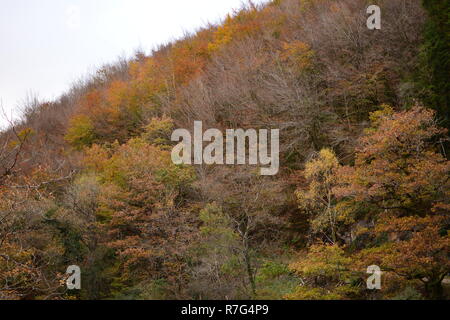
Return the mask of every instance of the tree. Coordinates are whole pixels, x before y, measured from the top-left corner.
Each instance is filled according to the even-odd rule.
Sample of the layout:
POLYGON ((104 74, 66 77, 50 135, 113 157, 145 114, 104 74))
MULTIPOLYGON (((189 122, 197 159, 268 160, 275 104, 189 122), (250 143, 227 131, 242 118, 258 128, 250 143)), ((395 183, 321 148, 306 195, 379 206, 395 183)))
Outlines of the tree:
POLYGON ((87 151, 87 169, 99 177, 101 190, 96 215, 107 236, 102 242, 115 251, 117 260, 113 294, 120 295, 128 293, 126 287, 130 288, 144 282, 163 279, 167 282, 173 295, 177 294, 185 276, 184 270, 185 266, 183 248, 193 234, 192 228, 194 227, 193 217, 183 208, 185 193, 195 177, 191 168, 173 165, 170 156, 170 152, 148 143, 142 138, 135 138, 122 145, 115 144, 109 150, 95 145, 87 151))
POLYGON ((34 175, 24 179, 28 184, 15 185, 0 188, 0 298, 5 299, 50 299, 64 295, 63 282, 64 278, 63 274, 68 265, 67 261, 69 248, 77 245, 76 239, 70 237, 69 232, 63 234, 56 224, 63 222, 52 191, 57 183, 48 180, 49 174, 42 169, 34 171, 34 175))
POLYGON ((10 122, 10 127, 7 132, 0 133, 0 187, 4 184, 8 177, 13 175, 15 169, 19 166, 23 156, 24 150, 29 139, 33 135, 33 130, 26 128, 19 131, 14 124, 10 122))
POLYGON ((449 247, 448 231, 450 212, 450 183, 449 179, 450 163, 438 151, 440 139, 447 131, 438 127, 434 118, 434 111, 418 107, 394 114, 391 108, 385 107, 383 111, 372 113, 372 126, 360 140, 360 146, 357 150, 354 167, 343 167, 338 172, 338 179, 343 184, 334 188, 335 194, 353 214, 373 222, 374 228, 366 229, 366 237, 374 239, 375 245, 369 243, 369 248, 362 251, 359 259, 369 264, 377 263, 384 268, 407 279, 418 279, 424 283, 427 294, 433 298, 440 298, 442 294, 441 282, 449 271, 448 255, 449 247))
POLYGON ((429 298, 434 299, 443 299, 443 293, 442 281, 450 271, 450 260, 448 255, 450 251, 450 237, 448 232, 449 216, 444 217, 440 216, 429 215, 423 218, 411 217, 395 218, 397 217, 383 217, 383 220, 378 223, 375 229, 375 237, 384 233, 396 241, 387 242, 378 247, 371 248, 363 250, 356 258, 360 261, 358 265, 379 265, 382 269, 396 274, 408 280, 417 280, 423 283, 425 291, 429 298))
POLYGON ((71 119, 69 128, 67 133, 65 137, 66 141, 77 149, 80 150, 85 147, 90 147, 95 140, 94 126, 92 122, 89 117, 84 115, 80 115, 71 119))
POLYGON ((175 127, 174 122, 171 118, 164 116, 161 118, 152 118, 149 124, 147 125, 143 134, 143 138, 151 144, 165 148, 169 147, 172 144, 171 139, 171 135, 175 127))
POLYGON ((438 151, 446 130, 438 127, 432 110, 414 106, 412 110, 392 114, 392 109, 386 108, 381 112, 372 113, 372 121, 373 127, 368 130, 366 135, 360 139, 360 146, 356 149, 355 167, 345 166, 338 170, 338 179, 341 184, 333 189, 339 199, 349 200, 348 205, 354 207, 354 213, 375 217, 377 213, 389 211, 399 216, 415 215, 422 216, 430 213, 434 205, 438 203, 446 203, 448 199, 450 162, 446 160, 438 151))
POLYGON ((248 167, 221 170, 211 177, 212 181, 200 181, 204 195, 209 201, 216 202, 229 224, 230 230, 238 239, 238 247, 235 242, 228 243, 238 255, 240 265, 246 276, 244 281, 249 296, 255 296, 257 288, 255 279, 258 265, 257 252, 264 247, 265 243, 271 238, 274 242, 284 222, 282 217, 275 215, 286 199, 278 182, 266 177, 260 176, 248 167))
POLYGON ((300 188, 296 192, 297 199, 300 209, 306 211, 311 218, 311 222, 312 233, 325 235, 326 240, 334 244, 337 243, 338 238, 343 239, 342 233, 341 235, 338 229, 344 218, 336 206, 337 201, 332 189, 338 185, 337 171, 340 167, 339 163, 333 151, 329 149, 322 149, 316 157, 308 162, 305 169, 302 174, 307 181, 307 186, 300 188))
POLYGON ((318 243, 311 246, 308 250, 307 254, 290 265, 290 269, 301 277, 303 284, 297 288, 294 292, 286 297, 287 299, 298 300, 342 299, 358 293, 358 288, 351 285, 352 273, 351 271, 352 259, 348 257, 343 248, 336 244, 324 244, 318 243))
POLYGON ((201 299, 225 299, 228 297, 248 297, 248 291, 241 285, 246 276, 246 271, 242 262, 241 245, 241 239, 235 228, 233 222, 217 203, 212 203, 207 205, 199 212, 199 219, 202 224, 199 231, 201 236, 196 241, 191 249, 193 260, 190 267, 191 278, 189 282, 188 289, 189 295, 201 299))
POLYGON ((442 119, 442 125, 450 129, 450 78, 447 71, 450 67, 450 32, 449 34, 450 22, 448 18, 450 10, 450 4, 446 1, 421 0, 428 14, 424 34, 425 39, 421 49, 422 67, 421 74, 422 80, 420 84, 426 92, 423 100, 430 108, 434 108, 438 112, 438 116, 442 119))

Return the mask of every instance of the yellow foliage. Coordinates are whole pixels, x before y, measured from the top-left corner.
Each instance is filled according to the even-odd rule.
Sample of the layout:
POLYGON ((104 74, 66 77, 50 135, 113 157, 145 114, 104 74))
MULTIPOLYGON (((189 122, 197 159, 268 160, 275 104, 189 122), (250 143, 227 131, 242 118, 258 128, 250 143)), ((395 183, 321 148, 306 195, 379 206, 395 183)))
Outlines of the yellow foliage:
POLYGON ((29 128, 24 128, 26 129, 22 129, 17 135, 18 140, 14 140, 9 143, 9 148, 11 148, 12 149, 21 144, 33 135, 35 134, 35 131, 33 129, 29 128))
POLYGON ((312 60, 315 54, 314 52, 308 44, 300 41, 294 41, 292 42, 283 44, 283 49, 281 57, 284 61, 288 61, 298 72, 303 71, 308 69, 312 67, 312 60))
POLYGON ((342 215, 342 212, 338 211, 336 205, 336 199, 333 193, 333 189, 338 183, 336 172, 340 167, 338 160, 332 150, 328 149, 324 149, 319 152, 316 158, 308 162, 303 173, 308 182, 307 186, 296 191, 299 207, 311 216, 311 225, 314 232, 330 232, 330 237, 333 242, 336 242, 337 229, 339 223, 345 221, 346 217, 342 215))
POLYGON ((300 275, 308 277, 325 276, 333 278, 337 277, 349 267, 351 263, 351 259, 345 256, 344 250, 340 246, 336 245, 319 244, 311 246, 306 257, 289 265, 290 269, 300 275))
POLYGON ((71 119, 69 126, 68 131, 65 137, 66 141, 73 146, 78 149, 82 149, 83 147, 88 146, 94 142, 95 137, 94 130, 94 126, 91 120, 88 116, 84 115, 78 115, 71 119))
POLYGON ((373 128, 375 128, 379 126, 379 125, 383 120, 385 118, 393 115, 395 111, 394 110, 391 106, 384 104, 380 106, 380 107, 377 111, 371 112, 369 116, 373 128))
POLYGON ((304 286, 298 286, 293 293, 289 294, 284 297, 287 300, 340 300, 344 298, 340 294, 332 292, 332 291, 321 288, 312 287, 304 286))
POLYGON ((171 135, 174 128, 174 122, 170 117, 164 116, 160 118, 152 118, 151 122, 146 126, 143 138, 151 144, 160 146, 162 147, 170 145, 171 141, 171 135))
POLYGON ((223 25, 218 27, 214 35, 214 41, 208 45, 208 48, 209 52, 213 52, 218 50, 225 45, 232 41, 233 37, 233 20, 230 15, 228 15, 223 25))
POLYGON ((254 9, 250 9, 246 10, 243 10, 234 17, 228 15, 224 23, 220 26, 219 26, 214 34, 214 39, 208 46, 209 54, 219 50, 226 45, 236 38, 237 39, 252 35, 259 31, 261 28, 260 22, 258 18, 258 11, 254 9))

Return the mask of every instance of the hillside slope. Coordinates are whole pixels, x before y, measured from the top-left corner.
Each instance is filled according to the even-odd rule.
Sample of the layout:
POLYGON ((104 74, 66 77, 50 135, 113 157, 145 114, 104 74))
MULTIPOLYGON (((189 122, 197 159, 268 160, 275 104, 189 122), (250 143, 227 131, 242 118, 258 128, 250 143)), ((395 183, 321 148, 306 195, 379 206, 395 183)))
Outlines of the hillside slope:
POLYGON ((0 298, 17 299, 386 299, 442 298, 447 296, 442 283, 450 268, 449 251, 450 163, 447 159, 448 139, 448 77, 435 62, 448 67, 448 24, 445 19, 449 6, 436 7, 431 1, 407 0, 377 1, 382 10, 382 30, 367 29, 366 0, 277 0, 260 7, 250 5, 227 17, 219 26, 207 26, 196 33, 155 50, 152 54, 137 53, 133 59, 106 66, 85 82, 78 83, 57 101, 43 103, 31 100, 21 121, 13 124, 0 138, 0 298), (174 165, 171 159, 171 134, 176 127, 192 130, 194 121, 202 121, 204 128, 280 129, 280 172, 272 178, 257 175, 253 166, 174 165), (81 266, 83 289, 69 292, 64 285, 64 274, 68 265, 81 266), (378 265, 384 273, 382 290, 367 290, 365 282, 369 265, 378 265))

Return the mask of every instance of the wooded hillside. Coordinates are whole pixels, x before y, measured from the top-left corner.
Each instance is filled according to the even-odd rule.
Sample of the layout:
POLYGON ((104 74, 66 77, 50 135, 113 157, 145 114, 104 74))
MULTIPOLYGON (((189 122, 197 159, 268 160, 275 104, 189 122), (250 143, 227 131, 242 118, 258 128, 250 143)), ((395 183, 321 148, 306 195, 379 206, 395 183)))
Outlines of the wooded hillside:
POLYGON ((248 5, 230 15, 218 26, 211 25, 149 54, 139 52, 131 59, 104 66, 88 79, 77 83, 57 101, 29 101, 22 118, 0 134, 0 299, 440 299, 450 297, 444 280, 450 271, 450 206, 449 117, 450 5, 449 1, 415 0, 378 0, 382 13, 382 30, 367 29, 367 0, 275 0, 263 6, 248 5), (191 129, 195 120, 210 128, 280 129, 280 172, 275 177, 260 176, 254 166, 200 165, 175 165, 171 160, 171 134, 175 128, 191 129), (71 291, 65 287, 67 266, 78 265, 82 271, 82 289, 71 291), (369 265, 378 265, 383 272, 381 290, 367 290, 366 282, 369 265))

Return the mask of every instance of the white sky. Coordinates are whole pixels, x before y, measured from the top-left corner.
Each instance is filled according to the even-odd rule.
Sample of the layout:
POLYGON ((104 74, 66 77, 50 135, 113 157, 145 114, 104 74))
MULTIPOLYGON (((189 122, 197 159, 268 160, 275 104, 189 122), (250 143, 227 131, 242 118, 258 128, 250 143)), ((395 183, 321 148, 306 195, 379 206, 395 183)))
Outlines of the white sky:
MULTIPOLYGON (((182 36, 185 31, 192 31, 210 22, 217 22, 233 9, 240 7, 243 0, 21 0, 0 0, 0 104, 10 116, 17 116, 20 105, 28 94, 36 95, 42 100, 54 99, 70 87, 71 83, 105 63, 112 62, 120 56, 130 56, 138 47, 148 52, 157 45, 182 36)), ((0 127, 5 123, 0 115, 0 127)), ((253 3, 266 2, 263 0, 257 0, 253 3)))

